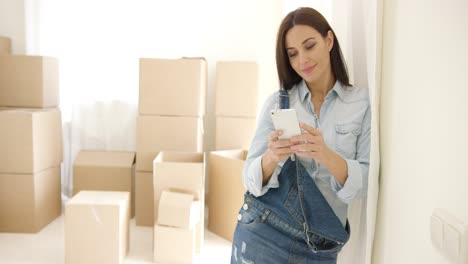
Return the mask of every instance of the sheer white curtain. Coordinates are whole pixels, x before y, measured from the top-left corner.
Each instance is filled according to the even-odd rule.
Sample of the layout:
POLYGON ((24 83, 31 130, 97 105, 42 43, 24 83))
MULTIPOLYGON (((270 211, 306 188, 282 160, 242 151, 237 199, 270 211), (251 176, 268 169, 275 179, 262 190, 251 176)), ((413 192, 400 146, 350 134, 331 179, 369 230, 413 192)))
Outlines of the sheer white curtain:
POLYGON ((379 115, 381 60, 382 12, 382 0, 334 0, 332 5, 333 21, 334 28, 340 40, 352 80, 356 87, 369 88, 371 103, 372 115, 371 148, 368 193, 367 198, 354 201, 351 205, 348 213, 352 231, 351 239, 339 256, 339 263, 348 264, 370 264, 374 239, 377 209, 377 203, 379 188, 378 180, 380 163, 379 138, 379 115))
POLYGON ((92 150, 134 151, 135 147, 136 135, 135 131, 138 91, 138 58, 127 27, 132 27, 132 23, 126 19, 133 10, 127 5, 104 1, 72 1, 42 0, 35 4, 38 11, 36 20, 40 22, 37 27, 37 53, 59 58, 60 66, 60 105, 63 121, 63 139, 64 151, 62 169, 62 189, 64 194, 69 197, 72 193, 72 164, 78 152, 83 149, 92 150))
POLYGON ((60 106, 63 114, 64 128, 64 157, 62 178, 63 192, 70 196, 72 188, 72 164, 79 150, 89 149, 135 151, 136 141, 136 122, 138 98, 138 59, 142 57, 165 58, 178 58, 183 56, 204 57, 208 59, 208 75, 207 110, 205 129, 205 150, 209 150, 214 118, 212 114, 214 106, 213 86, 216 60, 242 60, 257 61, 260 66, 260 98, 276 89, 274 53, 276 31, 281 15, 282 1, 260 0, 256 1, 244 0, 219 1, 215 0, 175 0, 171 1, 127 0, 120 1, 102 0, 98 1, 90 0, 73 1, 67 0, 25 0, 28 12, 29 53, 58 57, 60 64, 60 106))
POLYGON ((382 16, 382 0, 355 0, 351 1, 345 0, 286 0, 284 4, 284 14, 301 6, 307 6, 315 8, 325 16, 334 29, 338 37, 346 60, 352 83, 359 88, 369 89, 371 100, 372 114, 371 159, 368 192, 367 198, 354 201, 350 206, 348 213, 352 231, 350 240, 339 255, 338 264, 370 264, 376 219, 376 211, 379 188, 378 182, 380 161, 379 150, 379 105, 380 87, 382 16))

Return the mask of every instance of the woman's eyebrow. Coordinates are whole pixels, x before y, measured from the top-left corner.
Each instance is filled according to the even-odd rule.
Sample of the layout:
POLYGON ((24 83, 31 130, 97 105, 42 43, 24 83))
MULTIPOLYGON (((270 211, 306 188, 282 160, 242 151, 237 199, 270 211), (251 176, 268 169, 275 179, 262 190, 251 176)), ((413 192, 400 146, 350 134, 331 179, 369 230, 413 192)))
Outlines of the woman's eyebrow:
MULTIPOLYGON (((312 40, 316 39, 313 37, 311 37, 306 39, 300 44, 305 44, 308 40, 312 40)), ((295 48, 292 47, 287 47, 286 50, 293 49, 295 48)))
POLYGON ((307 42, 307 41, 312 39, 312 40, 316 39, 313 37, 311 37, 306 39, 301 43, 304 44, 307 42))

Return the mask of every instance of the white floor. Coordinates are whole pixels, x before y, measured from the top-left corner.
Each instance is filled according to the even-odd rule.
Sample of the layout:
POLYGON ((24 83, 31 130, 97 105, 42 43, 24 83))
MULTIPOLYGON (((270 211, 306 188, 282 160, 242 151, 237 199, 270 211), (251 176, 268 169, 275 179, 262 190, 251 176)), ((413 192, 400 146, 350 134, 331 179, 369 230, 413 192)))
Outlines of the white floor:
MULTIPOLYGON (((51 223, 37 234, 0 233, 0 263, 11 264, 60 264, 64 263, 64 217, 62 215, 51 223)), ((124 262, 126 264, 141 264, 152 263, 152 227, 146 227, 136 226, 133 218, 130 225, 130 250, 124 262)), ((205 242, 201 255, 197 256, 196 263, 210 264, 211 263, 221 264, 230 262, 231 244, 230 242, 212 233, 205 228, 205 242)))

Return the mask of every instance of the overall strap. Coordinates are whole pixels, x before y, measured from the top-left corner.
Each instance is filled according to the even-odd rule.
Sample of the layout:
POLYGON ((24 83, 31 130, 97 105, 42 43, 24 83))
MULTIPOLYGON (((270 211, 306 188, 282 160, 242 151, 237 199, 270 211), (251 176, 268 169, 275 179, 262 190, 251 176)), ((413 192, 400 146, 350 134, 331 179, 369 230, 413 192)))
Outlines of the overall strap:
POLYGON ((288 91, 284 89, 280 89, 279 92, 279 99, 278 97, 279 103, 279 108, 282 109, 289 109, 289 95, 288 91))
MULTIPOLYGON (((316 185, 314 180, 310 176, 305 169, 300 163, 295 154, 292 154, 289 159, 283 167, 283 169, 292 169, 291 167, 287 166, 290 161, 295 168, 291 171, 297 177, 293 184, 297 186, 298 209, 303 218, 302 226, 306 241, 308 245, 313 251, 317 251, 317 247, 312 240, 310 236, 312 232, 334 241, 342 245, 349 239, 349 233, 343 228, 341 223, 328 203, 316 185), (317 201, 324 206, 317 207, 317 201), (313 212, 309 211, 313 208, 313 212), (314 194, 311 196, 311 192, 314 194)), ((288 91, 280 88, 278 97, 280 109, 290 109, 290 104, 289 95, 288 91)), ((348 223, 346 228, 349 228, 348 223)))

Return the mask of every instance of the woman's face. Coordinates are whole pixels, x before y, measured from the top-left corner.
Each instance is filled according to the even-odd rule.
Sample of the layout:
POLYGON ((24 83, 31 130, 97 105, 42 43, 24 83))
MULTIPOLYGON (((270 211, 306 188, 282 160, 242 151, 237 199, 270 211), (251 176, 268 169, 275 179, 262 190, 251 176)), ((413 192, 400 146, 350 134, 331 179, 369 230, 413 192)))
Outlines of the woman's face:
POLYGON ((315 83, 319 80, 326 77, 327 74, 331 74, 331 68, 329 52, 333 45, 333 35, 330 30, 325 38, 322 37, 319 32, 312 27, 305 25, 295 25, 285 34, 285 45, 290 64, 295 71, 308 83, 315 83))

